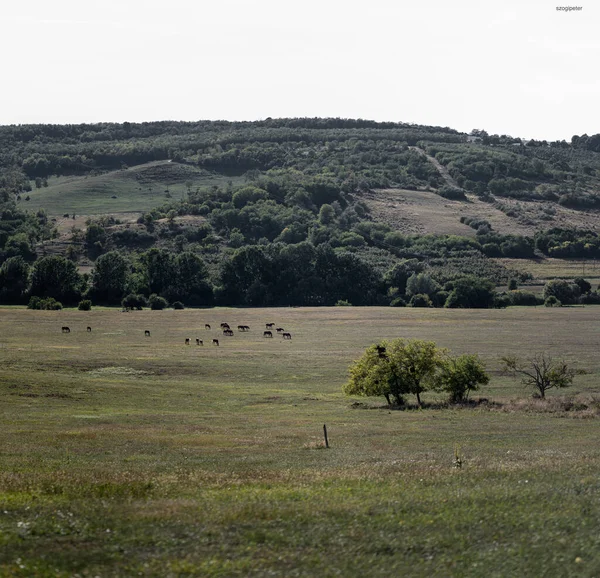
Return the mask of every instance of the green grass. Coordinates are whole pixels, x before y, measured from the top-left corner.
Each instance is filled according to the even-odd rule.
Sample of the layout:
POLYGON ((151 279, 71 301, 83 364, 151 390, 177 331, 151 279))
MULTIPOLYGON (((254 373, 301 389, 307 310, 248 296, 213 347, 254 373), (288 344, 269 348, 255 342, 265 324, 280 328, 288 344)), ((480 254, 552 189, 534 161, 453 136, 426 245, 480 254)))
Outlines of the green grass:
POLYGON ((571 394, 598 394, 600 307, 555 309, 527 308, 487 311, 422 310, 381 308, 145 311, 122 314, 116 310, 37 312, 14 308, 0 309, 0 395, 2 411, 0 457, 0 575, 5 576, 199 576, 449 576, 543 576, 597 575, 600 571, 600 420, 582 412, 549 414, 518 409, 508 400, 527 395, 519 384, 499 373, 498 355, 543 350, 564 356, 589 372, 572 389, 571 394), (380 400, 363 400, 359 407, 339 392, 349 363, 375 340, 396 337, 431 339, 457 353, 478 352, 488 364, 493 382, 480 394, 505 404, 504 408, 388 411, 380 400), (275 322, 292 333, 292 341, 261 338, 265 322, 275 322), (251 325, 251 332, 223 338, 215 328, 222 322, 251 325), (185 337, 204 337, 205 347, 184 346, 185 337), (463 461, 462 470, 453 469, 454 449, 458 443, 463 461), (322 424, 328 424, 331 449, 322 449, 322 424), (217 335, 222 343, 217 349, 207 342, 217 335), (71 334, 61 334, 61 325, 70 325, 71 334))
POLYGON ((158 161, 96 176, 72 177, 50 177, 48 187, 32 190, 29 201, 20 201, 23 207, 33 210, 44 208, 49 215, 60 216, 67 213, 71 214, 96 215, 148 211, 168 201, 166 194, 167 189, 173 199, 187 198, 187 181, 192 182, 192 189, 203 186, 224 185, 231 179, 235 184, 241 181, 239 177, 226 177, 219 175, 210 175, 192 166, 180 165, 166 161, 158 161))

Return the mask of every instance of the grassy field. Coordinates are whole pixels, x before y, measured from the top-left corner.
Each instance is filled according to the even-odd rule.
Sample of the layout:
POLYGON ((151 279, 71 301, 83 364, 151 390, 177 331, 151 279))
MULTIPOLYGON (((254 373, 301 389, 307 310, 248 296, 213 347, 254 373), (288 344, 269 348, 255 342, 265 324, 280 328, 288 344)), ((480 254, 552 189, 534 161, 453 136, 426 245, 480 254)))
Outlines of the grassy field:
POLYGON ((598 396, 600 307, 533 308, 481 311, 357 308, 149 311, 121 313, 116 310, 37 312, 14 308, 0 308, 0 395, 2 411, 0 457, 0 576, 485 576, 596 576, 600 574, 600 419, 585 411, 545 413, 540 405, 510 401, 528 395, 517 382, 500 374, 499 355, 542 350, 561 355, 587 372, 568 393, 577 396, 598 396), (457 353, 479 352, 489 367, 493 382, 480 394, 497 403, 476 408, 389 411, 380 400, 352 400, 340 394, 348 365, 370 342, 395 337, 431 339, 457 353), (274 322, 292 333, 292 341, 262 338, 263 323, 274 322), (224 338, 216 328, 222 322, 250 325, 251 331, 224 338), (322 424, 327 423, 332 448, 322 449, 322 424), (453 468, 455 445, 459 445, 464 467, 453 468), (204 347, 183 345, 186 337, 205 339, 204 347), (219 336, 219 348, 208 341, 219 336))
POLYGON ((167 161, 158 161, 96 176, 72 177, 53 177, 49 179, 49 186, 39 189, 35 189, 29 194, 30 200, 21 202, 23 207, 34 210, 44 208, 49 215, 60 216, 64 214, 90 215, 113 214, 148 211, 168 201, 166 194, 167 189, 173 199, 185 198, 187 193, 187 182, 192 188, 215 185, 225 185, 230 179, 235 183, 242 182, 239 177, 226 177, 218 175, 211 175, 193 166, 181 165, 167 161))

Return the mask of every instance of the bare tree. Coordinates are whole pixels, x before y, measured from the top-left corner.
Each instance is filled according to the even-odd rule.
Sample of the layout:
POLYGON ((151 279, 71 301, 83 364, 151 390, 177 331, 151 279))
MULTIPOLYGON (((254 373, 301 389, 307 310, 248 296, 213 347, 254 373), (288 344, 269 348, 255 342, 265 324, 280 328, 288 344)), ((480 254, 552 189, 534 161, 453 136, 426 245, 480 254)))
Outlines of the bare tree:
POLYGON ((570 368, 564 360, 556 360, 544 353, 539 353, 526 360, 522 360, 514 356, 507 356, 501 358, 506 370, 514 376, 521 376, 523 385, 530 387, 537 391, 541 398, 545 398, 545 394, 547 390, 555 388, 564 388, 572 385, 575 376, 579 374, 585 374, 584 370, 577 370, 570 368))

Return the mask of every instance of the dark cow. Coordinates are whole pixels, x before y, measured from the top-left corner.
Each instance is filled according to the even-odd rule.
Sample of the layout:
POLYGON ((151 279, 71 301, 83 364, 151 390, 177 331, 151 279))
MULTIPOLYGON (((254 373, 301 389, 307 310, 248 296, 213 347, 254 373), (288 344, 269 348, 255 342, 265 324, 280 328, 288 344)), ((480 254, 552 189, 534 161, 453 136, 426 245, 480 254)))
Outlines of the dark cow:
POLYGON ((185 340, 185 344, 188 345, 190 345, 191 341, 190 343, 190 338, 186 338, 185 340))
POLYGON ((263 337, 268 338, 272 338, 273 336, 272 332, 270 331, 264 331, 263 336, 263 337))
POLYGON ((230 329, 230 327, 228 323, 221 323, 220 327, 222 328, 220 329, 230 329))
POLYGON ((223 330, 223 335, 226 336, 233 336, 234 334, 233 330, 232 330, 228 328, 223 330))
POLYGON ((266 323, 266 329, 271 329, 273 328, 275 324, 273 323, 266 323))
POLYGON ((149 330, 145 330, 145 336, 150 336, 150 332, 149 330))
POLYGON ((62 333, 70 333, 70 328, 66 326, 63 326, 61 329, 62 333))
POLYGON ((219 346, 219 342, 218 339, 213 339, 212 341, 213 345, 219 346))
POLYGON ((210 324, 205 324, 205 328, 206 330, 210 330, 211 328, 210 324))
POLYGON ((203 345, 203 341, 198 338, 196 338, 196 345, 203 345))
POLYGON ((285 331, 284 328, 278 327, 280 328, 276 328, 276 331, 279 333, 281 333, 285 331))
POLYGON ((242 332, 245 332, 249 330, 249 326, 245 325, 238 325, 238 330, 242 332))
POLYGON ((282 335, 283 339, 290 339, 292 338, 290 333, 288 332, 283 332, 282 335))
POLYGON ((92 330, 92 328, 88 326, 87 328, 87 332, 91 332, 92 330))

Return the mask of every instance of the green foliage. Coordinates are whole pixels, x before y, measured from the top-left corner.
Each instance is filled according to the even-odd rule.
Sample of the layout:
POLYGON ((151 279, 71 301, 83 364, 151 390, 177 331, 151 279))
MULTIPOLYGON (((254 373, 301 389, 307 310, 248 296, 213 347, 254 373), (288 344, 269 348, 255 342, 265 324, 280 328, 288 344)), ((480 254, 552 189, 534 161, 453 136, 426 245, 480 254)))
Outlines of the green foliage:
POLYGON ((389 403, 392 397, 398 405, 404 405, 404 395, 411 394, 416 396, 419 407, 421 403, 421 393, 435 386, 434 376, 442 361, 442 356, 446 351, 438 348, 433 342, 417 340, 410 340, 396 339, 390 342, 383 341, 378 344, 370 346, 365 352, 362 357, 355 361, 350 368, 350 379, 343 387, 343 391, 348 395, 378 396, 383 395, 389 403))
POLYGON ((414 296, 418 294, 426 295, 430 297, 432 296, 441 290, 441 286, 429 275, 425 273, 415 273, 407 280, 406 287, 406 294, 410 296, 414 296))
POLYGON ((555 296, 551 295, 545 299, 544 302, 544 306, 547 307, 561 307, 562 305, 561 301, 555 296))
POLYGON ((489 383, 489 377, 485 370, 485 366, 477 355, 462 355, 456 358, 446 357, 441 364, 439 373, 436 378, 436 389, 448 393, 450 403, 456 403, 465 402, 472 391, 477 391, 480 385, 485 385, 489 383))
POLYGON ((185 308, 184 304, 180 301, 176 301, 174 302, 173 302, 172 306, 174 310, 181 310, 185 309, 185 308))
POLYGON ((148 304, 152 310, 162 310, 169 306, 167 300, 162 297, 155 294, 151 294, 148 299, 148 304))
POLYGON ((400 294, 405 294, 408 280, 410 277, 423 271, 424 265, 416 259, 406 259, 399 262, 385 274, 384 279, 385 284, 389 287, 396 287, 400 294))
POLYGON ((532 292, 524 290, 512 290, 514 291, 509 291, 507 296, 509 300, 509 304, 515 306, 534 306, 541 305, 544 301, 543 299, 532 292))
POLYGON ((32 296, 29 301, 27 308, 35 310, 62 310, 62 304, 58 301, 51 297, 43 298, 36 296, 32 296))
POLYGON ((65 303, 70 304, 77 302, 81 293, 82 279, 77 270, 76 264, 60 256, 49 256, 38 260, 34 264, 31 277, 31 286, 30 291, 31 295, 42 297, 52 297, 65 303))
POLYGON ((554 279, 547 282, 544 287, 543 292, 544 301, 550 297, 554 297, 564 305, 573 304, 577 303, 579 299, 581 291, 579 286, 575 283, 560 279, 554 279))
POLYGON ((139 294, 129 293, 122 301, 122 307, 133 310, 141 310, 148 305, 148 301, 143 294, 139 294))
POLYGON ((116 304, 120 303, 128 284, 131 271, 131 267, 129 261, 120 253, 113 251, 103 255, 96 260, 92 276, 92 287, 91 291, 96 301, 101 303, 110 304, 116 304))
POLYGON ((431 298, 426 294, 413 294, 407 306, 414 307, 434 307, 431 298))
POLYGON ((0 268, 0 302, 5 303, 22 303, 29 285, 30 267, 21 256, 16 256, 7 259, 0 268))
POLYGON ((508 289, 509 291, 513 291, 517 290, 518 286, 518 280, 514 278, 511 278, 508 283, 508 289))
POLYGON ((78 310, 83 311, 90 311, 92 308, 92 301, 90 300, 83 300, 79 302, 78 306, 78 310))
POLYGON ((450 292, 445 304, 446 308, 490 308, 494 306, 495 287, 493 283, 486 279, 482 279, 472 276, 466 276, 448 283, 446 287, 450 292))
POLYGON ((335 304, 336 307, 345 307, 352 306, 352 305, 349 301, 345 300, 338 300, 335 304))

